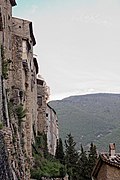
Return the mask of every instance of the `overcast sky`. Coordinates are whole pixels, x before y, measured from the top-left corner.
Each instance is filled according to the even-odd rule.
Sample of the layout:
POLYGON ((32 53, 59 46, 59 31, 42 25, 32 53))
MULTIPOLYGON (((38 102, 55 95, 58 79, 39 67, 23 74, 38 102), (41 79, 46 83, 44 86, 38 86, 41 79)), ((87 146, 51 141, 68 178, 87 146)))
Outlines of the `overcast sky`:
POLYGON ((59 99, 69 95, 84 94, 100 92, 107 92, 120 93, 120 0, 17 0, 17 6, 13 8, 13 15, 22 18, 32 20, 34 29, 34 34, 36 38, 37 44, 34 48, 34 52, 37 56, 40 68, 40 74, 43 76, 51 90, 51 99, 59 99))

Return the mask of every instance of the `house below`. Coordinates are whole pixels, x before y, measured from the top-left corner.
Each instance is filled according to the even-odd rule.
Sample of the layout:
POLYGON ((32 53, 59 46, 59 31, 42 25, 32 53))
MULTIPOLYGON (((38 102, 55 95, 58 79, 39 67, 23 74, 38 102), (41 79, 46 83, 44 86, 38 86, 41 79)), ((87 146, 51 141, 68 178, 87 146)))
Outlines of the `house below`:
POLYGON ((109 148, 109 153, 101 153, 98 160, 96 165, 92 173, 92 180, 120 180, 120 154, 115 153, 115 145, 114 143, 110 143, 109 148))

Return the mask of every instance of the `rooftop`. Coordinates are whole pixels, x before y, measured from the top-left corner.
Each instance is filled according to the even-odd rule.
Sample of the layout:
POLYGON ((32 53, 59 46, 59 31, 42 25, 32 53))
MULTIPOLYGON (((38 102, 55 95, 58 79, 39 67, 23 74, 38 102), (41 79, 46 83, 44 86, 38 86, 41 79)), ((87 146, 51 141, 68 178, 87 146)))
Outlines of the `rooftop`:
POLYGON ((108 165, 112 167, 116 167, 118 170, 120 167, 120 154, 115 154, 113 158, 113 155, 112 157, 107 153, 101 153, 99 156, 98 160, 94 168, 92 173, 92 177, 97 177, 97 175, 103 163, 106 163, 104 164, 108 165))
POLYGON ((101 154, 100 155, 100 159, 104 162, 105 162, 110 165, 115 166, 120 168, 120 154, 115 154, 113 158, 113 155, 112 157, 107 154, 109 153, 103 153, 101 154))

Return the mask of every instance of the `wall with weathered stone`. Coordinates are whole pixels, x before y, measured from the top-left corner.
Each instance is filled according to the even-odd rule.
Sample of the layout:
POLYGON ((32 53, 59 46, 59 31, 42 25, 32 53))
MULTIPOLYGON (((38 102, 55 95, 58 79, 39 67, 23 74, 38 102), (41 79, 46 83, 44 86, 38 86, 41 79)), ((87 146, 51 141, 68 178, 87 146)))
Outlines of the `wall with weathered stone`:
POLYGON ((6 180, 13 180, 12 169, 11 170, 9 161, 8 157, 8 154, 4 139, 4 132, 0 131, 0 179, 3 180, 1 179, 6 180))
POLYGON ((107 165, 107 180, 119 180, 120 178, 120 168, 115 167, 113 166, 107 165))
POLYGON ((58 126, 58 122, 57 115, 54 109, 49 105, 47 105, 46 112, 46 116, 47 132, 47 138, 48 150, 50 154, 55 155, 56 150, 57 140, 59 137, 58 126))
POLYGON ((97 180, 106 180, 104 179, 108 180, 106 179, 107 177, 107 169, 106 164, 103 164, 101 168, 100 169, 99 173, 96 179, 97 180))
MULTIPOLYGON (((33 47, 36 43, 34 38, 32 26, 32 22, 18 18, 12 17, 12 5, 15 5, 15 0, 0 0, 0 46, 0 66, 0 124, 2 120, 3 126, 1 131, 0 129, 0 179, 12 180, 16 180, 20 179, 25 180, 30 180, 30 169, 32 165, 33 161, 32 152, 32 144, 35 143, 35 137, 40 133, 47 133, 46 111, 49 94, 48 88, 45 82, 41 77, 37 80, 36 76, 38 72, 38 66, 36 58, 33 57, 33 47), (5 72, 3 72, 5 66, 5 72)), ((50 116, 51 116, 51 122, 50 120, 49 130, 51 134, 51 140, 53 145, 52 153, 55 154, 56 139, 58 132, 58 126, 56 118, 56 115, 53 110, 50 116)))
POLYGON ((47 94, 46 89, 46 84, 45 82, 42 78, 40 79, 41 78, 37 79, 37 96, 38 112, 38 117, 37 115, 38 123, 38 133, 46 133, 46 111, 47 105, 46 92, 47 94))
MULTIPOLYGON (((2 100, 2 72, 1 59, 2 59, 1 54, 1 45, 0 48, 0 119, 2 120, 3 119, 3 115, 2 108, 3 107, 2 100)), ((0 31, 0 35, 1 37, 1 33, 0 31)))
MULTIPOLYGON (((6 177, 2 179, 7 179, 7 174, 11 173, 4 167, 7 165, 3 163, 4 161, 4 156, 7 156, 8 160, 8 166, 11 167, 13 176, 14 177, 10 179, 18 179, 26 180, 30 179, 30 167, 32 164, 32 139, 34 139, 33 132, 33 125, 37 123, 37 105, 37 92, 36 73, 37 73, 36 69, 36 65, 33 61, 33 45, 35 45, 35 41, 34 36, 32 30, 32 23, 28 21, 23 20, 16 18, 12 18, 12 9, 10 1, 2 0, 0 2, 0 9, 1 13, 0 22, 0 42, 2 46, 0 56, 0 73, 2 81, 0 81, 0 97, 1 101, 0 108, 4 110, 3 117, 3 127, 2 131, 4 132, 4 137, 1 138, 1 144, 4 140, 6 147, 6 152, 8 153, 3 156, 2 149, 0 149, 0 154, 1 162, 5 165, 1 166, 3 167, 3 170, 0 169, 0 175, 5 169, 6 177), (26 116, 20 119, 17 114, 17 108, 21 106, 25 110, 26 108, 26 116), (7 71, 7 78, 4 77, 2 71, 3 67, 2 66, 3 62, 7 62, 8 66, 7 71), (26 43, 26 52, 28 58, 24 59, 23 48, 23 41, 27 42, 26 43)), ((0 114, 1 120, 2 118, 2 114, 0 114)))
POLYGON ((120 178, 120 168, 116 167, 112 165, 110 165, 106 163, 103 162, 102 166, 101 167, 95 180, 119 180, 120 178))
MULTIPOLYGON (((11 50, 12 45, 11 47, 12 40, 11 42, 12 30, 12 7, 10 1, 2 0, 0 2, 0 47, 0 79, 0 103, 0 110, 1 108, 0 113, 1 111, 0 117, 1 115, 1 120, 4 120, 5 125, 6 124, 5 119, 5 108, 3 103, 3 87, 4 85, 7 90, 7 82, 3 77, 2 69, 4 63, 8 62, 9 58, 10 60, 12 55, 11 50)), ((4 95, 5 97, 5 94, 4 95)))
POLYGON ((13 18, 13 23, 14 27, 13 34, 13 63, 14 69, 13 74, 12 76, 14 80, 13 82, 13 86, 20 91, 22 91, 24 95, 24 100, 21 102, 26 110, 26 114, 24 126, 24 134, 26 138, 26 145, 27 153, 30 158, 32 158, 32 148, 31 144, 34 139, 33 131, 34 133, 36 132, 37 116, 37 89, 36 74, 37 74, 35 65, 33 61, 33 47, 34 43, 31 34, 30 26, 31 22, 29 21, 24 20, 16 18, 13 18))
POLYGON ((35 141, 35 137, 37 136, 37 110, 38 106, 37 105, 37 80, 36 76, 39 70, 37 60, 36 58, 33 58, 33 61, 31 61, 31 91, 32 107, 32 145, 35 141))

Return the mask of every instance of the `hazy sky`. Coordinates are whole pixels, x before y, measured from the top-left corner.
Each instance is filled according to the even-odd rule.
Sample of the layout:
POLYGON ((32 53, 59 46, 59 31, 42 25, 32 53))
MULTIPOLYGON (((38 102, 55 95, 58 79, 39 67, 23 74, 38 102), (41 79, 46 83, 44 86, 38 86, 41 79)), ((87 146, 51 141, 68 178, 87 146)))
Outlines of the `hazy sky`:
POLYGON ((34 30, 34 34, 36 38, 37 44, 35 48, 34 47, 34 52, 37 56, 38 61, 40 66, 40 74, 42 74, 51 90, 51 99, 57 99, 65 97, 70 95, 101 92, 109 92, 120 93, 120 0, 17 0, 17 6, 13 8, 13 15, 22 18, 31 20, 33 22, 34 30))

